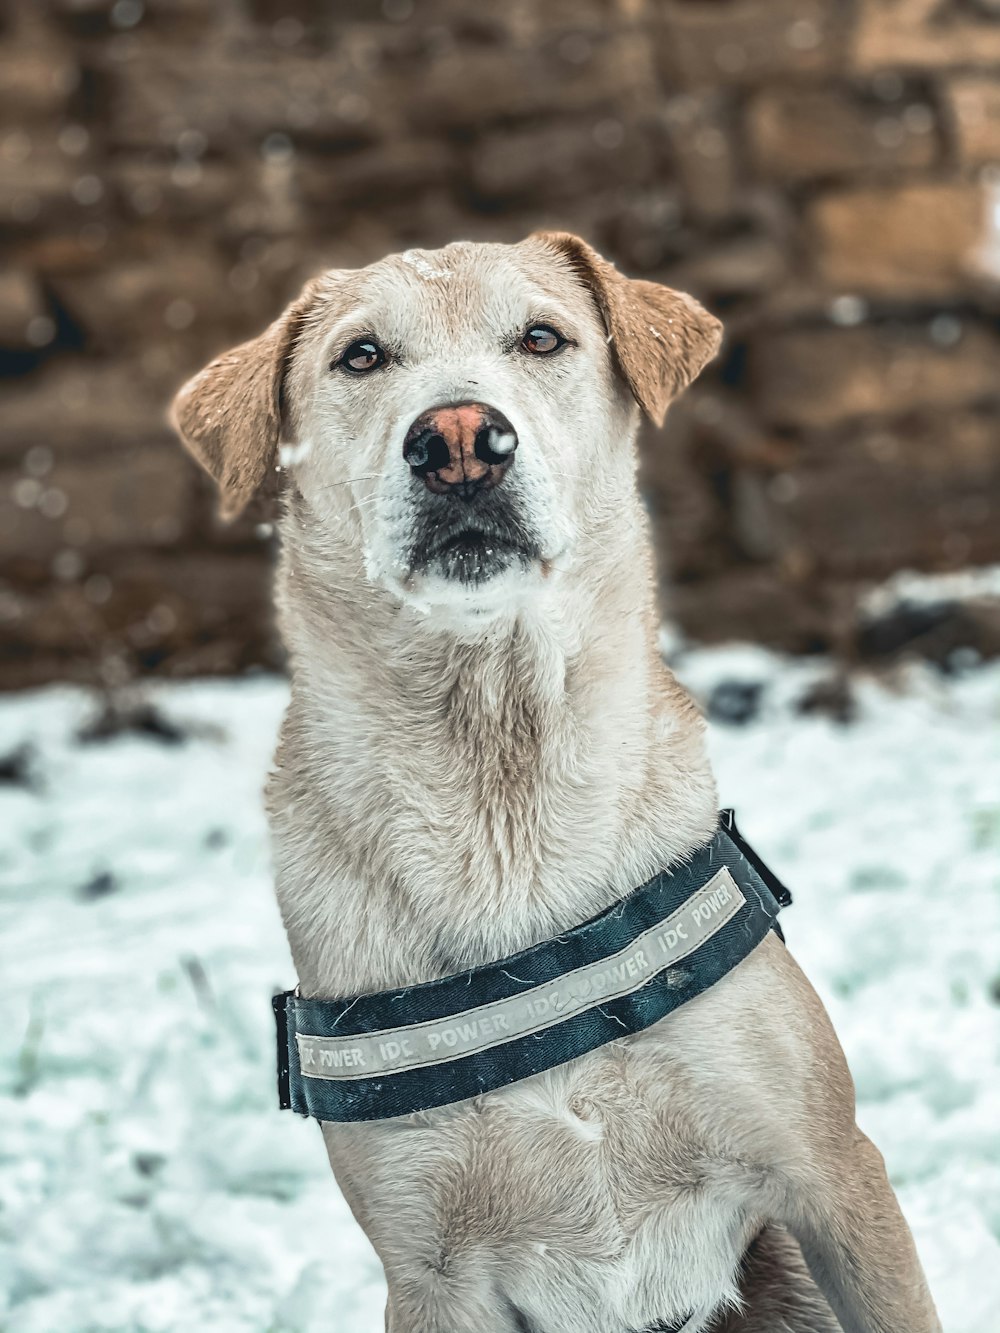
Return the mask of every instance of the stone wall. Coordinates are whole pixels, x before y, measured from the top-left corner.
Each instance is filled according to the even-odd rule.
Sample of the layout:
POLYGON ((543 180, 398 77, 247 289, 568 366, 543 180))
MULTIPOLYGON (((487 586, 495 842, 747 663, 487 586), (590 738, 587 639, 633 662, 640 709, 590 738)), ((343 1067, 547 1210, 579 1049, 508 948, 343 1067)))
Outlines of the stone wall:
POLYGON ((218 525, 209 488, 164 428, 164 407, 177 383, 217 351, 262 327, 307 276, 324 264, 358 265, 393 249, 465 237, 514 239, 543 224, 578 230, 625 268, 695 291, 728 325, 725 354, 643 447, 647 488, 681 621, 698 637, 747 636, 799 650, 850 643, 858 588, 903 567, 937 570, 1000 559, 1000 340, 1000 4, 995 0, 512 0, 490 5, 464 0, 26 0, 5 10, 0 31, 0 338, 3 402, 0 435, 0 685, 67 677, 115 681, 146 670, 217 671, 278 662, 267 609, 270 536, 262 524, 218 525))

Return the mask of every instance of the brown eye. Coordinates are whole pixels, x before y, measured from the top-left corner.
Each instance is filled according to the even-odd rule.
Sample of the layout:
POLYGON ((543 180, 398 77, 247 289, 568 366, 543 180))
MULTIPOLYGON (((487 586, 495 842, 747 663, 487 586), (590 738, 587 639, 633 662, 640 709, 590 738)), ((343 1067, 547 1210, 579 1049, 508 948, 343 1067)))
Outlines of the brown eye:
POLYGON ((371 339, 359 339, 348 346, 339 360, 336 364, 356 373, 364 373, 378 368, 385 363, 386 355, 382 348, 371 339))
POLYGON ((538 355, 547 355, 559 349, 566 341, 557 331, 548 326, 538 325, 531 328, 526 332, 522 340, 522 345, 528 352, 538 355))

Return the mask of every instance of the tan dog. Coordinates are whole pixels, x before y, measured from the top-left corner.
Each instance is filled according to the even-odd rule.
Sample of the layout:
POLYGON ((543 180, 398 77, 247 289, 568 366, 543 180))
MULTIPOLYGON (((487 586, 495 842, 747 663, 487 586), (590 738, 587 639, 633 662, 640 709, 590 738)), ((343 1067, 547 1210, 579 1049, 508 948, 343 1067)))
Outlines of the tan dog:
MULTIPOLYGON (((292 696, 268 793, 279 901, 304 996, 338 997, 424 981, 502 957, 583 921, 707 840, 718 810, 698 712, 659 660, 648 534, 635 482, 634 438, 639 408, 655 421, 719 346, 719 324, 690 298, 648 282, 627 280, 574 236, 543 233, 515 246, 461 244, 391 257, 360 272, 326 272, 261 336, 218 359, 183 389, 174 407, 178 432, 221 486, 223 512, 236 515, 284 459, 287 476, 278 585, 283 631, 291 654, 292 696)), ((652 1028, 493 1094, 408 1118, 322 1127, 334 1173, 386 1268, 390 1333, 618 1333, 655 1327, 783 1333, 927 1333, 940 1328, 913 1246, 876 1151, 855 1126, 852 1082, 823 1008, 786 950, 772 934, 727 978, 652 1028)))

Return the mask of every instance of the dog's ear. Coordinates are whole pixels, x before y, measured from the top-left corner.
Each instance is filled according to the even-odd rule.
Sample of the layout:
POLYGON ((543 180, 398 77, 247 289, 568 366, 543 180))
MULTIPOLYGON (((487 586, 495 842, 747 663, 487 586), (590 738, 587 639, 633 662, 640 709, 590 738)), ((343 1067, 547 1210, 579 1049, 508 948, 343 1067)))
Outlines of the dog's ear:
POLYGON ((262 334, 218 357, 182 387, 173 401, 169 420, 187 448, 220 485, 220 513, 227 521, 236 518, 264 485, 275 465, 282 424, 282 391, 286 367, 305 318, 314 303, 317 287, 313 282, 262 334))
POLYGON ((537 232, 532 237, 558 252, 591 292, 600 311, 620 367, 642 411, 657 425, 662 425, 669 402, 686 387, 720 348, 722 325, 692 297, 651 281, 628 279, 584 241, 568 232, 537 232))

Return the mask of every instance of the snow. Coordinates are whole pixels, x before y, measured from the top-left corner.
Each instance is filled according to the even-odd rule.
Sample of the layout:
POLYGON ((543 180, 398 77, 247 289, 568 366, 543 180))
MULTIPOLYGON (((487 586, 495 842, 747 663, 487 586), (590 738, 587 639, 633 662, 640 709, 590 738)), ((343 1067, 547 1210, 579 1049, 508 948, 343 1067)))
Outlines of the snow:
MULTIPOLYGON (((150 686, 146 697, 189 735, 175 744, 136 734, 84 745, 75 738, 96 707, 84 692, 57 688, 0 699, 0 757, 30 742, 35 786, 0 785, 0 1005, 0 1325, 6 1333, 138 1333, 209 1328, 215 1333, 371 1333, 382 1327, 383 1284, 377 1260, 337 1192, 314 1124, 275 1109, 269 996, 295 980, 269 884, 265 830, 259 794, 285 697, 282 681, 257 679, 150 686)), ((992 1333, 1000 1320, 1000 665, 945 679, 926 670, 856 685, 858 720, 848 725, 795 711, 796 699, 829 668, 737 647, 676 653, 679 672, 704 699, 721 680, 760 684, 762 709, 746 726, 712 725, 711 744, 725 803, 737 806, 742 828, 796 892, 785 922, 789 941, 831 1010, 858 1084, 860 1123, 878 1142, 915 1233, 948 1333, 992 1333)))
POLYGON ((414 250, 407 250, 399 256, 401 260, 415 271, 423 280, 428 281, 451 276, 450 270, 436 267, 430 262, 425 252, 414 250))
POLYGON ((902 570, 871 587, 860 599, 860 610, 869 618, 884 616, 905 605, 930 605, 949 601, 968 602, 978 599, 993 600, 1000 598, 1000 565, 969 567, 947 573, 928 574, 909 570, 902 570))

